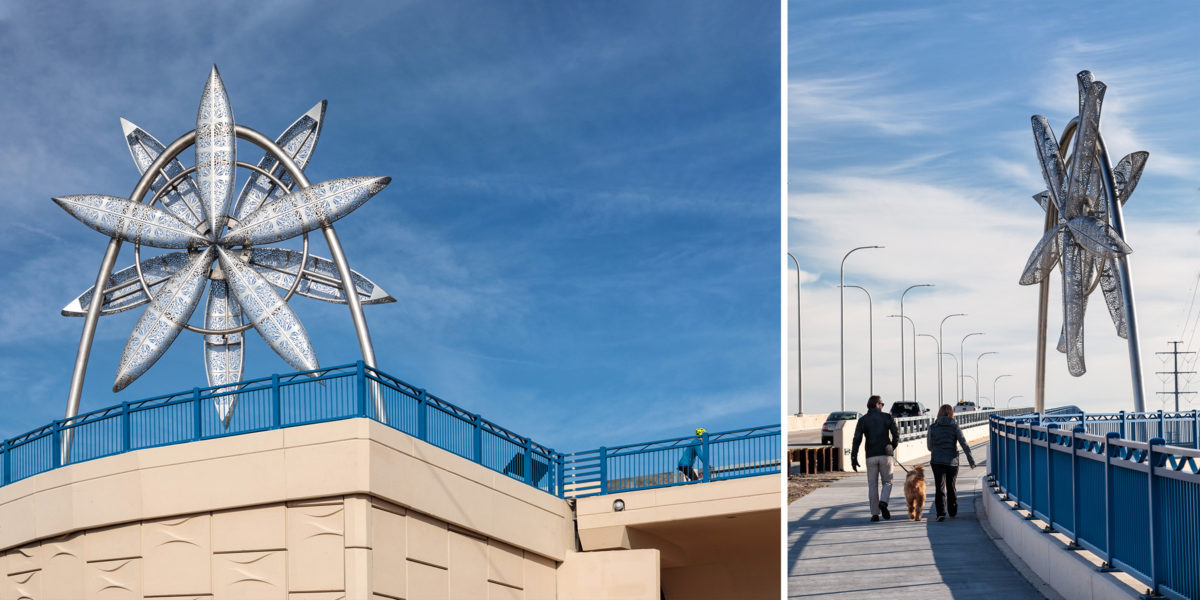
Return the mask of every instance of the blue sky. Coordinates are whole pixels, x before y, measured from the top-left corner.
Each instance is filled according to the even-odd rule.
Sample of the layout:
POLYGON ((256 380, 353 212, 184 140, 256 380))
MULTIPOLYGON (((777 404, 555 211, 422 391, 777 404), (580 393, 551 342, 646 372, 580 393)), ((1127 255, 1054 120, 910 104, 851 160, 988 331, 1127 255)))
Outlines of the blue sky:
MULTIPOLYGON (((1114 162, 1134 150, 1150 151, 1145 172, 1125 211, 1131 270, 1138 310, 1147 409, 1163 407, 1157 392, 1165 389, 1156 371, 1170 370, 1156 354, 1177 338, 1196 351, 1196 305, 1188 309, 1196 284, 1200 188, 1196 150, 1200 44, 1193 32, 1200 7, 1179 1, 1141 12, 1120 4, 1054 8, 1038 2, 964 5, 942 1, 878 10, 854 2, 790 2, 788 17, 788 246, 801 263, 805 413, 838 409, 838 275, 843 254, 855 246, 886 245, 887 249, 859 251, 846 261, 846 283, 867 287, 875 298, 875 391, 890 401, 901 397, 898 318, 900 293, 909 285, 932 282, 937 288, 910 291, 904 306, 920 333, 938 334, 938 324, 947 313, 969 313, 945 322, 944 350, 958 354, 964 334, 985 332, 964 342, 968 375, 979 365, 980 393, 1018 404, 1033 402, 1038 287, 1016 285, 1028 256, 1041 234, 1043 213, 1030 197, 1045 188, 1035 156, 1029 117, 1042 113, 1058 133, 1077 112, 1075 74, 1087 68, 1108 85, 1100 126, 1114 162)), ((1062 355, 1051 349, 1047 365, 1047 405, 1076 404, 1095 411, 1132 409, 1128 354, 1097 294, 1090 303, 1086 325, 1087 375, 1071 378, 1062 355)), ((860 410, 869 392, 867 298, 856 288, 846 290, 846 407, 860 410)), ((935 343, 918 339, 918 399, 936 405, 935 343)), ((796 412, 795 321, 789 321, 788 411, 796 412)), ((1050 323, 1053 345, 1062 320, 1057 271, 1052 280, 1050 323)), ((906 396, 912 397, 911 336, 906 346, 906 396)), ((951 401, 953 360, 945 359, 945 400, 951 401)), ((788 315, 795 311, 794 271, 789 271, 788 315)), ((974 400, 974 383, 967 379, 967 396, 974 400)))
MULTIPOLYGON (((342 176, 389 175, 392 185, 336 226, 353 267, 387 289, 399 302, 366 309, 382 369, 561 451, 686 435, 696 426, 719 430, 778 422, 779 388, 780 7, 726 3, 623 2, 618 4, 378 2, 338 11, 328 3, 217 3, 211 7, 122 2, 121 9, 44 1, 0 6, 0 110, 5 116, 0 161, 8 228, 0 243, 7 285, 0 289, 0 436, 11 436, 62 416, 81 320, 61 317, 58 310, 93 282, 106 239, 56 208, 50 197, 83 192, 126 196, 138 180, 117 120, 124 116, 166 143, 194 127, 197 105, 211 64, 219 66, 238 122, 274 137, 318 100, 329 99, 325 127, 307 174, 313 182, 342 176)), ((185 332, 149 372, 118 396, 110 392, 117 359, 140 310, 101 319, 82 405, 86 410, 205 384, 198 335, 185 332)), ((299 298, 294 304, 325 366, 351 362, 360 357, 346 308, 299 298)), ((291 370, 252 333, 247 351, 248 377, 291 370)), ((132 249, 126 247, 117 267, 132 265, 132 249)), ((243 143, 239 159, 258 160, 243 143)), ((318 235, 313 251, 329 255, 318 235)))

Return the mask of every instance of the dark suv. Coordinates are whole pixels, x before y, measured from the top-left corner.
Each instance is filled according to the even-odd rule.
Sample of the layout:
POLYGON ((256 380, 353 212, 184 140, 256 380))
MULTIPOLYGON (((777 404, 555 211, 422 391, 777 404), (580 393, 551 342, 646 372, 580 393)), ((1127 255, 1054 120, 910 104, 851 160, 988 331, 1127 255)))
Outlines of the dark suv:
POLYGON ((833 444, 833 437, 838 425, 838 421, 846 421, 859 419, 862 414, 852 411, 838 411, 830 413, 822 427, 821 442, 828 445, 833 444))
POLYGON ((923 416, 928 413, 928 409, 924 407, 921 403, 914 401, 898 401, 893 403, 889 413, 896 418, 906 417, 923 416))

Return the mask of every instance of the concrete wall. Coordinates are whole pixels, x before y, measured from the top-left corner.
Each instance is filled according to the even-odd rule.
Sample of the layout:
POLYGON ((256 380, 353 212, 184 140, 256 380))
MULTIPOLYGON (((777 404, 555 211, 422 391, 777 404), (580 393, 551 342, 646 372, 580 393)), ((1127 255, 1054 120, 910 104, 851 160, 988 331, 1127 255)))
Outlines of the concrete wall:
POLYGON ((1065 549, 1070 540, 1059 534, 1048 534, 1041 531, 1045 523, 1024 518, 1027 513, 1013 510, 1010 503, 1003 502, 987 483, 981 483, 982 501, 990 528, 1000 539, 997 543, 1005 545, 1040 579, 1064 597, 1074 600, 1131 600, 1140 597, 1147 587, 1123 572, 1103 573, 1098 570, 1103 560, 1086 550, 1070 551, 1065 549))
POLYGON ((557 569, 574 547, 572 516, 566 502, 367 419, 355 419, 138 451, 58 469, 0 488, 0 600, 34 599, 185 598, 325 600, 340 598, 572 598, 560 593, 557 569))
MULTIPOLYGON (((840 431, 835 432, 834 438, 835 454, 839 462, 835 468, 845 471, 852 471, 850 453, 853 446, 853 436, 857 421, 847 421, 840 431)), ((929 454, 926 444, 926 438, 921 438, 904 442, 896 449, 894 455, 897 461, 904 463, 916 460, 929 454)), ((964 437, 969 444, 988 438, 989 429, 986 422, 962 429, 964 437)), ((865 439, 858 453, 860 470, 865 470, 865 439)), ((984 457, 976 456, 976 462, 981 463, 984 457)))
POLYGON ((781 548, 780 529, 781 510, 780 475, 766 475, 718 482, 619 493, 578 499, 577 508, 578 533, 582 550, 654 549, 660 562, 662 594, 668 599, 716 600, 729 598, 775 600, 780 597, 779 569, 781 548), (615 511, 613 505, 618 499, 624 503, 624 511, 615 511))
POLYGON ((811 414, 787 415, 786 431, 791 431, 811 429, 819 429, 828 417, 829 413, 815 413, 811 414))

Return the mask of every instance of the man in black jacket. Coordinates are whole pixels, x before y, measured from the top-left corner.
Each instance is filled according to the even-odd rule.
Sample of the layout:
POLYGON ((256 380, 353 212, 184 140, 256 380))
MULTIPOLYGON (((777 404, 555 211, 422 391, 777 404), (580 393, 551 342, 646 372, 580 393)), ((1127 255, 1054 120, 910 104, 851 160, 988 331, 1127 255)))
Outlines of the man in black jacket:
POLYGON ((884 404, 880 396, 872 395, 867 402, 868 412, 858 420, 854 435, 851 456, 851 463, 854 470, 858 471, 858 452, 862 438, 866 435, 866 444, 865 448, 869 491, 869 504, 872 515, 871 521, 879 521, 880 513, 886 519, 890 519, 888 502, 892 488, 892 464, 893 454, 900 441, 897 425, 891 415, 882 411, 884 404))

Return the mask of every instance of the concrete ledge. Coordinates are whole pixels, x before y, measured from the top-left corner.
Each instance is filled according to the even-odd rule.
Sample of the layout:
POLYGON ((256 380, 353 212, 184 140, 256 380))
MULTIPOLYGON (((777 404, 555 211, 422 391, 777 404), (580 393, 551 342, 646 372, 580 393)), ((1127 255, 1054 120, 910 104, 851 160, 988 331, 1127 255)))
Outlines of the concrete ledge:
POLYGON ((1136 599, 1148 587, 1127 574, 1119 572, 1104 573, 1098 570, 1103 561, 1092 553, 1085 550, 1070 551, 1066 549, 1070 539, 1057 533, 1046 534, 1042 529, 1047 525, 1043 521, 1027 519, 1028 511, 1013 509, 1013 503, 1003 500, 984 478, 981 482, 981 501, 986 514, 983 520, 989 526, 998 546, 1004 545, 1010 548, 1012 553, 1021 558, 1035 577, 1027 577, 1036 587, 1040 580, 1064 597, 1072 599, 1136 599))

